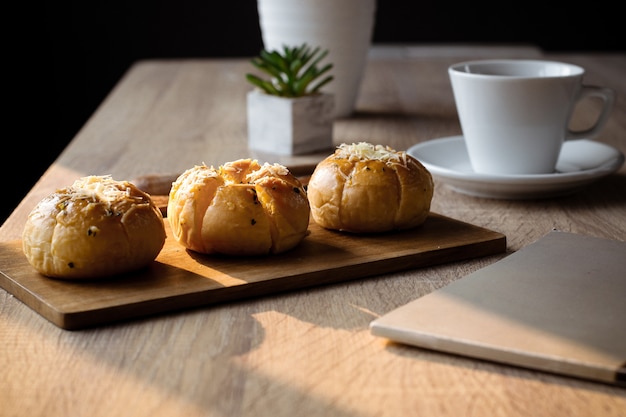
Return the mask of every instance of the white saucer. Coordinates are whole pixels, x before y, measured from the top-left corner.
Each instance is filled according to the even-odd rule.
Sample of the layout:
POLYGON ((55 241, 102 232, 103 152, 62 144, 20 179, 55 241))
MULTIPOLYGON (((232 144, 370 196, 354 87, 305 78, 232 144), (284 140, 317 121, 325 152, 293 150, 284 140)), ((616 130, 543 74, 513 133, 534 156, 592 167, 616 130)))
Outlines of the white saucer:
POLYGON ((530 199, 551 197, 569 194, 593 182, 618 170, 623 164, 625 157, 620 151, 608 145, 590 140, 579 140, 565 142, 558 161, 556 172, 551 174, 521 175, 491 175, 475 173, 471 167, 463 136, 453 136, 427 141, 408 148, 407 153, 418 159, 434 176, 439 178, 457 192, 474 196, 503 199, 530 199))

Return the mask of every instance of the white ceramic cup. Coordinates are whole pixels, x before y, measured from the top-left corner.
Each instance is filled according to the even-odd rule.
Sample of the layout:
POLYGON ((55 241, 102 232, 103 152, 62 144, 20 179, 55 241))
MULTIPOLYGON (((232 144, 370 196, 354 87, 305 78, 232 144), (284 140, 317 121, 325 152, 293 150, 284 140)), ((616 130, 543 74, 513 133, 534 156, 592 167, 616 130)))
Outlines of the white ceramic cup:
POLYGON ((461 62, 450 66, 448 70, 460 123, 472 168, 478 173, 497 175, 545 174, 554 172, 563 142, 574 139, 591 139, 597 136, 604 127, 614 105, 615 93, 611 88, 583 85, 584 69, 579 66, 561 62, 538 60, 499 59, 461 62), (572 131, 569 126, 571 117, 579 100, 589 97, 599 97, 603 105, 594 125, 582 131, 572 131))

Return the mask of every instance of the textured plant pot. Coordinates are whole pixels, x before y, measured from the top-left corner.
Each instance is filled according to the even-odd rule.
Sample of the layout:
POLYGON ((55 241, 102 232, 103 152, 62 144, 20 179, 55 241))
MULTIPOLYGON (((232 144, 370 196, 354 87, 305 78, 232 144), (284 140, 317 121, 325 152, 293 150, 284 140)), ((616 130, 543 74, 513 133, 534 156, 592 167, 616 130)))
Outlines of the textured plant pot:
POLYGON ((296 46, 306 43, 312 47, 320 47, 330 52, 320 64, 333 63, 331 74, 335 77, 333 81, 322 88, 322 92, 335 95, 335 118, 348 117, 354 112, 365 68, 374 28, 377 0, 257 0, 257 6, 262 37, 265 50, 281 50, 285 45, 296 46))
POLYGON ((257 90, 253 90, 248 93, 247 99, 248 143, 250 149, 282 155, 296 155, 331 149, 333 145, 334 99, 333 94, 321 94, 297 98, 286 98, 269 95, 257 90))

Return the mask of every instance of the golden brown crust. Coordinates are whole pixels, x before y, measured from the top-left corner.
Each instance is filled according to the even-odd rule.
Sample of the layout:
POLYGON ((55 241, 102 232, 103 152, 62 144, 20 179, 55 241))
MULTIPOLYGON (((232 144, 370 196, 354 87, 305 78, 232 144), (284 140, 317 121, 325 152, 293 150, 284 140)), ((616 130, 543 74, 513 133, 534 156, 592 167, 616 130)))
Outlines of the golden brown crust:
POLYGON ((387 147, 362 142, 357 144, 347 145, 343 144, 332 154, 318 164, 309 182, 307 190, 313 220, 321 226, 326 228, 356 233, 373 233, 412 228, 422 224, 428 216, 434 189, 432 176, 420 162, 404 152, 399 152, 387 147))
POLYGON ((261 166, 256 160, 240 159, 215 168, 202 165, 188 169, 173 183, 170 193, 167 212, 174 238, 188 249, 205 254, 250 255, 259 255, 284 252, 296 246, 307 234, 310 211, 305 189, 297 178, 283 166, 278 164, 261 166))
POLYGON ((56 278, 79 279, 102 278, 136 270, 146 266, 155 259, 165 243, 165 233, 163 217, 148 195, 129 182, 112 180, 109 176, 92 176, 79 179, 72 186, 60 189, 41 200, 29 215, 22 234, 23 251, 31 265, 43 275, 56 278))

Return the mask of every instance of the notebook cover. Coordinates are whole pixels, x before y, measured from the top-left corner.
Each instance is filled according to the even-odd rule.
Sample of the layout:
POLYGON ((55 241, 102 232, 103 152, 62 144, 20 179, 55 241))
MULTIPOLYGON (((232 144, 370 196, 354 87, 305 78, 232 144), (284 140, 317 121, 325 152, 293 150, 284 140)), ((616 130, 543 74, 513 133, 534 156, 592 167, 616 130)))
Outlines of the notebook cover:
POLYGON ((626 242, 598 238, 557 231, 553 231, 537 241, 497 262, 458 280, 449 285, 400 307, 373 321, 370 326, 371 334, 402 343, 439 351, 619 385, 626 386, 626 242))

